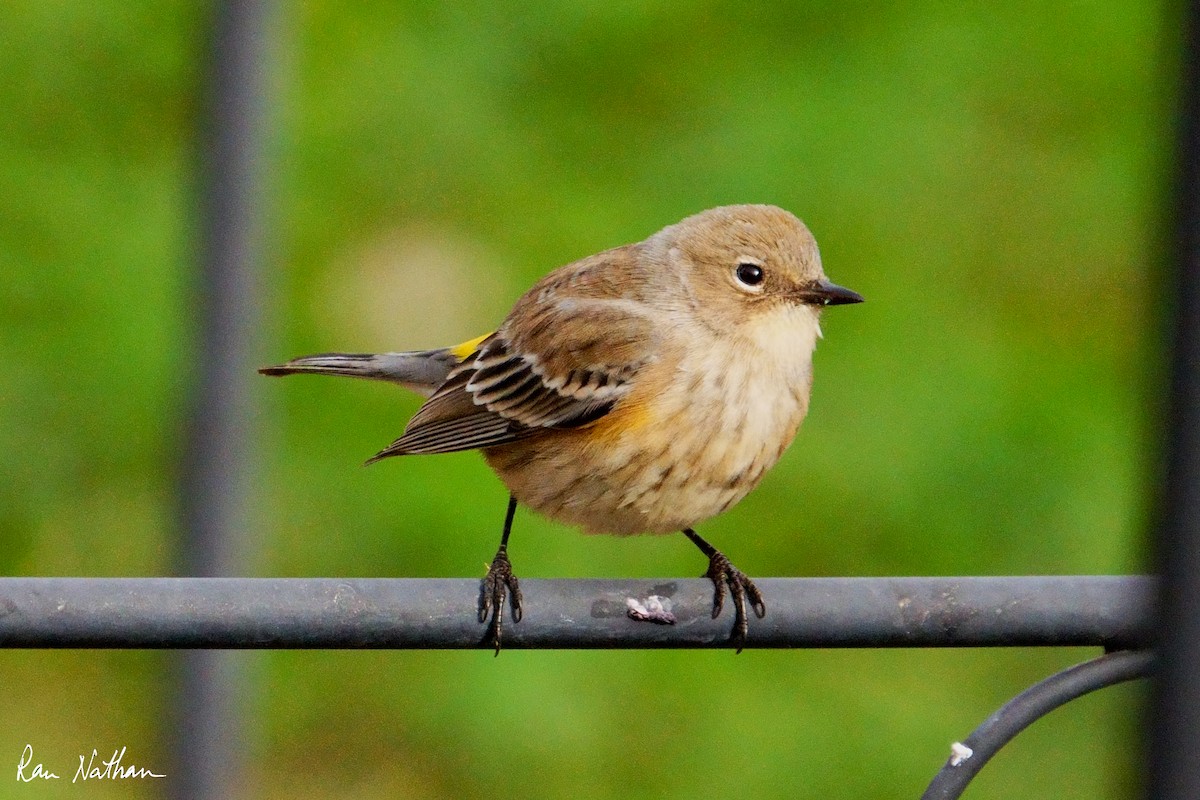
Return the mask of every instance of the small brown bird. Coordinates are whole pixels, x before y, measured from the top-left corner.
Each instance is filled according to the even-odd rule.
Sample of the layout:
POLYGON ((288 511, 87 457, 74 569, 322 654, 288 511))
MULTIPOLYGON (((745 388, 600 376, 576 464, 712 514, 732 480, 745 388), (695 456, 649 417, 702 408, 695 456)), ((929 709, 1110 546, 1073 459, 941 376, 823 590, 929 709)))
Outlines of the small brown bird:
POLYGON ((820 314, 824 306, 862 302, 863 297, 826 279, 814 237, 794 215, 771 205, 717 207, 685 219, 639 242, 592 255, 551 272, 521 297, 496 331, 452 348, 377 354, 330 353, 303 357, 259 371, 270 376, 312 372, 395 382, 428 397, 399 438, 367 463, 392 456, 478 449, 511 492, 500 545, 481 586, 479 622, 491 618, 489 638, 499 652, 505 600, 511 594, 513 621, 521 620, 521 592, 506 551, 517 503, 590 533, 624 534, 682 532, 707 556, 714 589, 713 618, 720 614, 728 585, 736 610, 731 642, 740 648, 748 636, 747 599, 759 617, 766 615, 762 595, 751 580, 691 527, 728 509, 749 493, 788 447, 807 413, 820 314))

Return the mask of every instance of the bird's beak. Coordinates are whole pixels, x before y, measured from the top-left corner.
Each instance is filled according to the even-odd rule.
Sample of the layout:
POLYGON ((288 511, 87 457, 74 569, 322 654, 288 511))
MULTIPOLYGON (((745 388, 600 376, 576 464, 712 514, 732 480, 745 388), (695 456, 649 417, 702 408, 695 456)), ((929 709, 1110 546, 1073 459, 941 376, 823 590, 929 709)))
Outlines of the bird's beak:
POLYGON ((860 303, 864 301, 863 297, 854 291, 835 284, 825 279, 821 279, 798 293, 798 299, 804 303, 823 306, 860 303))

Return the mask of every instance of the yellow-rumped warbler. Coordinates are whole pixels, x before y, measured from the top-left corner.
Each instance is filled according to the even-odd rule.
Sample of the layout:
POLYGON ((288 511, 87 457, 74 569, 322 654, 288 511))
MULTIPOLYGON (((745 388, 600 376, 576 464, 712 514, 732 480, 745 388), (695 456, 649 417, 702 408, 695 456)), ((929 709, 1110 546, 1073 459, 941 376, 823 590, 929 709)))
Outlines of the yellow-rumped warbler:
POLYGON ((514 622, 521 619, 521 592, 506 553, 517 503, 591 533, 621 534, 683 532, 710 559, 707 574, 714 584, 713 618, 720 613, 728 585, 737 610, 731 641, 740 647, 747 635, 747 597, 759 618, 766 614, 762 595, 751 580, 691 527, 730 508, 752 490, 790 444, 807 411, 822 307, 863 301, 861 295, 827 281, 814 237, 795 216, 774 206, 742 205, 716 208, 691 216, 636 244, 625 245, 568 264, 547 275, 520 298, 497 331, 448 349, 396 353, 312 355, 260 370, 269 376, 313 372, 395 382, 428 397, 397 440, 372 458, 478 449, 511 492, 500 547, 481 586, 479 618, 484 623, 491 612, 490 637, 499 650, 505 600, 510 592, 514 622))

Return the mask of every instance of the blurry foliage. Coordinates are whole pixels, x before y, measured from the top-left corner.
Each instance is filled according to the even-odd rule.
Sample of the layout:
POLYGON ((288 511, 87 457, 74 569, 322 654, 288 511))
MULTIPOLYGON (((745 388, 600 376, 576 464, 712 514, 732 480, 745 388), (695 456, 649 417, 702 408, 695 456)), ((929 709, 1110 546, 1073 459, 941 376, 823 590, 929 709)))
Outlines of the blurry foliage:
MULTIPOLYGON (((449 344, 488 330, 532 280, 560 263, 643 236, 702 208, 733 202, 776 202, 804 217, 821 242, 828 274, 869 298, 865 305, 827 313, 810 418, 792 451, 750 499, 700 529, 750 575, 1100 573, 1140 569, 1139 545, 1152 496, 1161 354, 1159 253, 1172 146, 1173 26, 1162 7, 1131 2, 1044 4, 639 3, 589 0, 572 4, 306 3, 281 8, 271 155, 269 274, 261 342, 263 363, 310 351, 400 349, 449 344)), ((3 124, 0 128, 0 360, 0 570, 13 575, 153 575, 168 571, 179 435, 192 328, 194 137, 206 18, 192 3, 17 3, 0 12, 3 124)), ((255 684, 249 797, 916 797, 950 744, 1023 686, 1089 653, 1080 651, 721 652, 246 653, 255 684)), ((418 401, 386 386, 297 379, 261 383, 260 557, 245 575, 478 575, 495 546, 506 493, 474 453, 358 466, 397 434, 418 401)), ((24 743, 68 769, 78 753, 126 745, 139 764, 161 765, 165 664, 158 653, 2 652, 0 674, 10 690, 0 716, 0 764, 15 764, 24 743)), ((1122 797, 1133 783, 1135 690, 1120 689, 1071 705, 1034 729, 986 769, 972 797, 1122 797)), ((511 551, 521 576, 699 575, 702 560, 682 538, 586 538, 522 512, 511 551)), ((89 797, 152 797, 155 785, 88 786, 89 797)), ((0 797, 33 796, 29 788, 0 780, 0 797)), ((66 797, 66 780, 37 794, 66 797)))

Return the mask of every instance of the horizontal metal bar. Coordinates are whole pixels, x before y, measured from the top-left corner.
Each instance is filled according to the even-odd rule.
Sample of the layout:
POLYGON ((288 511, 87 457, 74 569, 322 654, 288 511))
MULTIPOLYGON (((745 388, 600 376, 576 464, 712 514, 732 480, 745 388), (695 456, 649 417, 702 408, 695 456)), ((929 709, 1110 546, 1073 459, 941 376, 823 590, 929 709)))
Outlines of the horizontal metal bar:
MULTIPOLYGON (((486 626, 477 620, 478 580, 464 579, 0 578, 0 648, 489 648, 486 626)), ((751 620, 748 648, 820 647, 1102 646, 1112 649, 1148 646, 1154 581, 1144 576, 1050 576, 1044 577, 876 578, 767 578, 755 580, 767 600, 767 617, 751 620)), ((729 602, 718 620, 711 617, 713 586, 707 579, 621 580, 523 580, 524 616, 520 623, 505 622, 504 648, 695 648, 728 646, 733 617, 729 602), (629 600, 645 605, 648 596, 661 597, 677 621, 669 626, 629 617, 629 600)))

